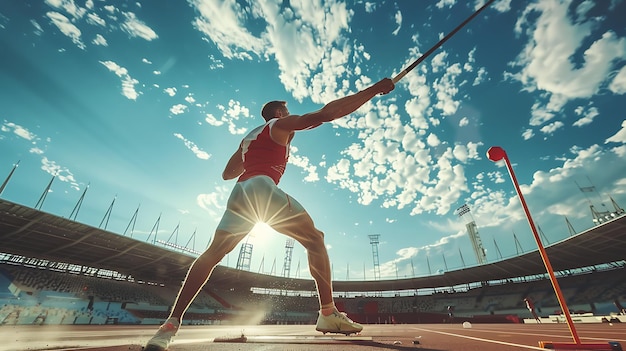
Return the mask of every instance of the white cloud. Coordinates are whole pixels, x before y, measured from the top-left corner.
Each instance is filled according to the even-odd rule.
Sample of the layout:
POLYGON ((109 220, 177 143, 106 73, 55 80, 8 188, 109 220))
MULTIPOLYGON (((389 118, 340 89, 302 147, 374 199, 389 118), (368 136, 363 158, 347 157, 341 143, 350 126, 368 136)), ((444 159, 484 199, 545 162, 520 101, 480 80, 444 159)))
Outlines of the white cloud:
POLYGON ((139 83, 136 79, 132 78, 128 73, 127 69, 120 66, 112 61, 99 61, 112 72, 122 79, 122 94, 126 97, 131 100, 136 100, 139 94, 135 89, 135 85, 139 83))
MULTIPOLYGON (((35 29, 34 30, 34 34, 39 36, 43 34, 43 29, 39 23, 34 20, 31 19, 31 23, 35 29)), ((0 28, 5 28, 2 24, 1 22, 0 24, 0 28)), ((0 19, 1 21, 2 17, 0 14, 0 19)))
POLYGON ((81 49, 85 49, 86 47, 81 38, 82 33, 80 29, 70 22, 70 20, 64 15, 57 12, 48 12, 46 15, 59 30, 65 35, 72 40, 74 44, 81 49))
POLYGON ((441 70, 446 68, 447 64, 446 60, 448 55, 447 51, 443 51, 439 53, 432 57, 431 63, 432 71, 433 73, 437 73, 441 70))
POLYGON ((453 158, 451 149, 448 148, 446 152, 437 160, 438 172, 437 170, 435 185, 427 190, 424 194, 418 201, 418 206, 412 212, 412 214, 418 214, 424 211, 433 212, 440 215, 448 213, 451 205, 457 202, 462 193, 468 190, 463 166, 457 165, 453 165, 451 161, 453 158))
POLYGON ((86 9, 79 6, 75 4, 74 0, 46 0, 45 3, 50 6, 60 10, 64 11, 75 19, 78 19, 84 16, 86 12, 86 9))
POLYGON ((76 181, 72 172, 67 168, 59 165, 54 161, 50 160, 44 156, 41 161, 42 163, 41 169, 50 174, 56 177, 60 181, 69 183, 71 187, 75 189, 75 190, 79 190, 79 185, 76 181))
MULTIPOLYGON (((607 83, 607 77, 617 61, 626 58, 626 39, 617 37, 614 31, 603 32, 599 37, 593 33, 595 26, 595 19, 586 20, 580 17, 574 24, 570 18, 568 11, 571 2, 541 1, 528 6, 516 24, 516 32, 523 33, 528 37, 528 42, 512 66, 521 68, 519 72, 505 75, 521 82, 528 91, 542 91, 549 102, 539 100, 530 125, 539 125, 550 120, 555 112, 559 112, 565 103, 573 99, 591 97, 597 94, 601 87, 607 83), (585 44, 591 40, 591 44, 585 44), (577 53, 582 52, 582 56, 577 53)), ((591 4, 583 1, 578 8, 578 16, 585 15, 591 4)))
POLYGON ((223 213, 225 209, 225 205, 229 196, 230 192, 230 187, 221 185, 223 186, 216 186, 214 192, 210 193, 203 194, 199 194, 196 199, 196 202, 198 206, 208 212, 210 216, 214 218, 215 220, 219 220, 219 218, 223 213))
POLYGON ((626 94, 626 66, 623 66, 618 72, 610 83, 609 88, 613 93, 623 95, 621 94, 626 94))
POLYGON ((94 45, 103 46, 108 46, 108 44, 106 40, 102 35, 98 34, 97 34, 95 38, 91 41, 94 45))
POLYGON ((436 93, 437 102, 433 106, 442 111, 443 116, 455 114, 460 104, 460 101, 454 100, 459 90, 457 82, 457 79, 462 72, 460 63, 455 63, 447 67, 443 76, 439 79, 435 80, 433 86, 436 93))
POLYGON ((469 123, 469 118, 465 116, 466 117, 461 118, 459 121, 459 127, 463 127, 468 125, 469 123))
POLYGON ((224 124, 225 122, 222 120, 218 120, 214 115, 210 114, 206 114, 205 121, 211 125, 214 126, 220 126, 224 124))
POLYGON ((496 1, 493 5, 490 5, 496 10, 499 12, 503 12, 501 13, 508 12, 511 8, 511 1, 513 0, 498 0, 500 1, 496 1))
POLYGON ((605 143, 611 143, 609 142, 618 143, 622 143, 622 144, 626 143, 626 120, 623 120, 621 126, 622 128, 615 134, 612 136, 606 139, 605 143))
MULTIPOLYGON (((79 191, 79 185, 75 179, 73 173, 68 168, 58 165, 56 161, 51 160, 46 156, 42 156, 45 154, 44 149, 37 145, 41 139, 35 134, 31 132, 25 127, 5 120, 3 124, 0 127, 0 131, 7 133, 11 132, 19 137, 24 139, 29 142, 30 147, 28 152, 32 154, 41 156, 41 162, 42 164, 41 169, 49 174, 54 176, 59 180, 63 182, 69 183, 70 187, 79 191)), ((46 138, 45 141, 50 143, 50 138, 46 138)), ((2 138, 0 135, 0 141, 2 138)))
POLYGON ((586 110, 578 110, 577 108, 577 114, 582 117, 580 118, 573 123, 573 126, 581 127, 592 123, 595 117, 599 116, 599 110, 595 107, 591 107, 586 110))
POLYGON ((334 165, 329 168, 327 173, 326 178, 329 182, 343 181, 350 178, 350 161, 344 158, 340 160, 334 165))
POLYGON ((365 10, 367 13, 371 13, 375 11, 376 7, 376 2, 365 2, 365 10))
POLYGON ((476 61, 475 59, 475 55, 477 48, 476 47, 472 48, 468 53, 467 57, 467 61, 462 68, 468 72, 472 72, 473 70, 473 65, 476 61))
POLYGON ((467 161, 469 155, 468 152, 467 148, 463 145, 455 145, 453 149, 453 154, 455 158, 463 163, 467 161))
POLYGON ((217 58, 213 55, 209 55, 210 63, 209 68, 213 70, 224 68, 224 64, 221 60, 217 58))
POLYGON ((352 48, 350 42, 342 40, 341 34, 349 30, 348 24, 352 14, 343 3, 299 1, 290 1, 291 6, 286 8, 271 2, 252 2, 250 8, 242 8, 235 0, 228 0, 219 3, 211 0, 192 0, 191 4, 199 13, 194 22, 194 26, 214 43, 226 58, 248 60, 256 56, 267 59, 270 55, 274 57, 280 71, 279 78, 287 90, 299 101, 308 96, 316 103, 324 103, 337 97, 335 90, 340 88, 343 96, 349 86, 337 86, 336 80, 346 73, 346 65, 352 53, 365 55, 361 48, 352 48), (250 33, 243 24, 251 20, 261 20, 267 24, 257 35, 250 33))
POLYGON ((289 163, 301 168, 306 172, 306 176, 303 179, 303 181, 308 182, 316 182, 319 180, 319 176, 317 172, 317 166, 311 164, 309 158, 305 156, 297 155, 298 148, 292 145, 290 149, 289 163))
POLYGON ((456 0, 440 0, 440 1, 436 3, 436 7, 440 9, 446 7, 450 8, 456 4, 456 0))
POLYGON ((478 85, 482 83, 487 79, 488 75, 488 74, 485 67, 480 67, 477 72, 477 74, 472 84, 474 86, 478 85))
POLYGON ((29 151, 30 153, 38 155, 43 155, 44 153, 44 152, 41 148, 37 147, 32 147, 29 151))
POLYGON ((471 142, 466 145, 455 145, 453 152, 454 157, 458 160, 463 163, 467 163, 471 159, 478 159, 478 148, 480 144, 471 142))
POLYGON ((264 46, 263 40, 248 32, 243 24, 249 14, 234 0, 220 2, 209 0, 190 0, 191 5, 195 7, 199 14, 193 23, 197 30, 208 36, 211 41, 215 43, 222 53, 227 58, 248 59, 252 58, 248 52, 256 53, 259 56, 263 52, 264 46))
POLYGON ((182 114, 186 112, 188 108, 186 105, 182 104, 176 104, 170 108, 170 113, 174 114, 172 115, 177 115, 182 114))
POLYGON ((545 134, 552 134, 557 130, 563 127, 564 125, 564 123, 560 121, 555 121, 540 128, 540 131, 545 134))
POLYGON ((436 212, 440 214, 450 210, 450 203, 455 203, 461 195, 467 191, 467 187, 463 167, 452 163, 457 162, 464 162, 477 157, 477 143, 460 144, 454 152, 451 148, 444 149, 443 155, 431 156, 444 145, 435 133, 425 133, 410 126, 403 124, 393 103, 388 106, 378 101, 375 105, 375 114, 382 117, 376 127, 358 123, 368 117, 357 118, 356 125, 363 126, 359 131, 360 142, 352 144, 341 153, 345 157, 329 167, 325 180, 357 194, 358 204, 369 205, 377 201, 382 208, 401 208, 409 207, 412 215, 424 212, 436 212))
POLYGON ((11 131, 16 135, 22 138, 30 141, 34 141, 36 139, 36 135, 28 130, 28 129, 20 125, 18 125, 12 122, 4 121, 4 122, 0 130, 4 132, 11 132, 11 131))
POLYGON ((397 11, 394 17, 396 22, 396 23, 398 26, 392 33, 394 36, 397 35, 401 28, 402 24, 402 14, 399 10, 398 13, 397 11))
POLYGON ((106 23, 105 20, 98 16, 100 15, 97 14, 92 12, 87 14, 87 23, 101 27, 106 27, 106 23))
POLYGON ((165 88, 164 91, 167 94, 172 97, 176 95, 177 89, 173 87, 169 88, 165 88))
POLYGON ((410 119, 410 125, 419 130, 425 130, 429 128, 427 117, 429 117, 432 111, 430 94, 431 89, 427 83, 426 85, 426 78, 421 75, 414 74, 404 78, 409 81, 409 90, 413 96, 405 102, 404 108, 410 119))
POLYGON ((174 133, 174 136, 179 139, 183 141, 185 146, 195 154, 197 158, 205 160, 208 160, 211 156, 211 155, 200 148, 194 143, 191 141, 185 138, 182 134, 178 133, 174 133))
POLYGON ((531 108, 531 118, 529 124, 532 126, 539 126, 549 121, 555 117, 554 112, 550 110, 544 105, 539 102, 535 102, 531 108))
POLYGON ((227 107, 222 105, 219 105, 216 107, 224 113, 219 122, 212 114, 207 114, 205 120, 210 124, 216 126, 224 124, 228 125, 228 129, 231 134, 237 135, 244 134, 248 129, 244 127, 237 127, 237 122, 241 117, 246 118, 252 118, 251 117, 248 107, 242 106, 240 102, 231 99, 227 107))
POLYGON ((248 108, 244 106, 242 106, 240 102, 231 99, 229 102, 228 108, 224 110, 227 116, 231 118, 232 119, 239 119, 240 117, 249 118, 251 117, 250 112, 248 108))
POLYGON ((124 13, 125 22, 121 25, 121 29, 132 37, 139 37, 148 41, 156 40, 158 36, 155 31, 148 26, 136 17, 135 13, 129 12, 124 13))
POLYGON ((440 145, 441 144, 441 140, 434 134, 432 133, 428 135, 426 141, 427 139, 427 144, 432 147, 435 147, 440 145))
POLYGON ((582 20, 587 14, 595 5, 593 1, 586 0, 579 4, 579 5, 576 9, 577 20, 582 20))
POLYGON ((522 133, 522 137, 524 140, 528 140, 532 138, 534 135, 534 131, 531 129, 525 129, 522 133))

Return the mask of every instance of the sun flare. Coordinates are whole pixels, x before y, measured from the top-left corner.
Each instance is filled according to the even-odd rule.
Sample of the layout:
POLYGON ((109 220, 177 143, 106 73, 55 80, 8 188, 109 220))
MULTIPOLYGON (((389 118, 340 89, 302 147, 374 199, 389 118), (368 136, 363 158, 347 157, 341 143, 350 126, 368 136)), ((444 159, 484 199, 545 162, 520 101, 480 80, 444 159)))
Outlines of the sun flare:
POLYGON ((260 221, 254 225, 254 226, 250 232, 249 235, 250 238, 261 238, 266 237, 266 239, 268 235, 272 235, 276 233, 276 231, 270 227, 267 223, 260 221))

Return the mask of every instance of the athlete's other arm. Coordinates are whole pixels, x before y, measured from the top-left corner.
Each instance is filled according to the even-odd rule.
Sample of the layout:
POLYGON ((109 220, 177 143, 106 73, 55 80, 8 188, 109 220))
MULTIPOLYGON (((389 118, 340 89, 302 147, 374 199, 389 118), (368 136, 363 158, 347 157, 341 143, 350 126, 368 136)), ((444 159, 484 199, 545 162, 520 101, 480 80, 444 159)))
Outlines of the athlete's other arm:
POLYGON ((239 176, 244 172, 243 161, 242 149, 240 144, 237 150, 230 158, 222 174, 223 180, 228 180, 233 179, 239 176))
POLYGON ((299 116, 294 115, 281 118, 275 123, 275 127, 288 131, 295 131, 315 128, 325 122, 328 122, 345 116, 355 111, 378 94, 386 94, 393 90, 395 86, 391 79, 385 78, 362 91, 333 101, 327 104, 317 111, 299 116))

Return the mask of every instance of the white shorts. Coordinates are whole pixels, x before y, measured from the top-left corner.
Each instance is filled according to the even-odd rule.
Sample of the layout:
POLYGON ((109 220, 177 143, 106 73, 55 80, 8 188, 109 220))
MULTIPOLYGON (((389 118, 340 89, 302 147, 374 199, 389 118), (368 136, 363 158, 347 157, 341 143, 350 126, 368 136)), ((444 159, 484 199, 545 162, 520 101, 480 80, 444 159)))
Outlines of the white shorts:
POLYGON ((257 222, 263 222, 272 227, 295 218, 305 210, 302 205, 279 188, 269 176, 256 176, 244 181, 236 183, 227 202, 227 208, 220 222, 217 227, 217 229, 233 234, 247 234, 254 226, 257 222))

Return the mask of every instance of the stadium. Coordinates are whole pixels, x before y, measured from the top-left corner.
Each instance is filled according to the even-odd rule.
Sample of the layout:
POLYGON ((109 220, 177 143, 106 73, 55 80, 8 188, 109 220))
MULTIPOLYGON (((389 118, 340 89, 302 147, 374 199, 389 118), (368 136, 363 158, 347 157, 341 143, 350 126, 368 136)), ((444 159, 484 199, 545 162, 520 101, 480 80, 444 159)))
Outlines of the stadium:
MULTIPOLYGON (((0 41, 5 45, 2 57, 3 122, 0 122, 0 154, 18 161, 0 186, 0 350, 199 351, 427 350, 429 351, 619 350, 626 341, 626 214, 618 202, 625 202, 626 119, 620 118, 626 95, 625 1, 435 1, 430 2, 254 1, 191 0, 186 2, 76 2, 72 0, 0 4, 0 41), (321 223, 332 237, 314 228, 290 196, 238 196, 223 181, 238 179, 235 190, 260 174, 309 202, 306 212, 321 223), (486 158, 499 164, 485 168, 483 146, 503 145, 515 153, 538 219, 552 232, 549 239, 534 223, 502 147, 491 147, 486 158), (197 261, 196 230, 179 245, 180 222, 166 241, 163 228, 178 220, 199 228, 212 251, 197 261), (474 205, 483 236, 492 236, 496 251, 485 250, 474 218, 463 225, 449 219, 454 207, 466 201, 474 205), (602 185, 597 192, 610 200, 598 211, 571 191, 572 180, 585 195, 597 191, 590 178, 602 185), (117 192, 110 206, 82 202, 93 181, 98 202, 112 192, 117 192), (519 241, 514 230, 529 229, 518 209, 521 202, 536 242, 519 241), (30 190, 51 179, 35 205, 31 207, 30 190), (258 272, 251 269, 253 247, 264 254, 258 272), (122 198, 112 215, 118 193, 140 203, 135 213, 122 198), (503 158, 517 191, 517 199, 504 179, 503 158), (203 271, 225 257, 202 288, 203 271), (181 284, 193 262, 200 262, 177 297, 181 284), (506 240, 504 258, 497 242, 513 230, 513 241, 506 240), (253 203, 251 211, 232 211, 231 204, 253 203), (162 210, 152 229, 141 222, 162 210), (20 161, 25 166, 17 181, 9 182, 20 161), (270 273, 265 272, 266 255, 275 257, 270 273), (295 131, 314 129, 290 144, 295 131), (300 171, 281 178, 288 163, 300 171), (222 149, 240 143, 231 159, 222 149), (586 229, 578 232, 567 216, 579 221, 586 229), (474 249, 469 266, 462 257, 465 252, 474 249), (261 129, 256 111, 269 123, 261 129), (240 244, 229 238, 247 234, 240 244), (299 266, 309 257, 310 270, 299 266), (289 238, 270 236, 282 230, 289 238), (591 186, 577 185, 585 177, 591 186)), ((466 203, 456 210, 457 215, 467 220, 471 211, 466 203)))
MULTIPOLYGON (((3 326, 36 325, 158 325, 165 320, 185 273, 195 257, 189 249, 161 243, 141 241, 5 200, 0 199, 0 306, 0 322, 3 326)), ((396 279, 334 281, 336 305, 353 319, 365 324, 445 324, 462 322, 477 323, 565 323, 564 317, 539 252, 535 250, 507 259, 420 277, 396 279), (538 317, 536 321, 524 302, 525 298, 533 299, 538 317)), ((622 304, 626 299, 626 262, 623 257, 626 244, 626 217, 623 210, 614 202, 615 211, 599 213, 590 208, 596 226, 545 247, 575 323, 626 323, 626 312, 622 304)), ((255 273, 241 267, 233 268, 219 265, 215 270, 207 287, 199 294, 186 314, 183 325, 308 325, 315 323, 318 307, 314 280, 255 273)), ((249 252, 243 243, 239 259, 244 262, 249 252)), ((469 223, 470 238, 474 224, 469 223)), ((475 248, 480 248, 479 241, 474 240, 475 248)))

